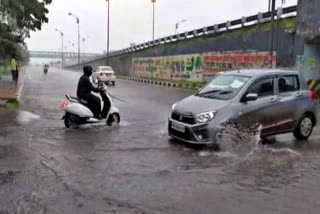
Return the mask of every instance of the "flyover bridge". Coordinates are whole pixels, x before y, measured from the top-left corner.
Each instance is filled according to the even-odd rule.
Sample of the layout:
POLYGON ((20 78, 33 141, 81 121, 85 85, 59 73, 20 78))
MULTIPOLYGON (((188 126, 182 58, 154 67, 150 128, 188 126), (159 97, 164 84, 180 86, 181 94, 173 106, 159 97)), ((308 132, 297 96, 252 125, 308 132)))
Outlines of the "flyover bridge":
MULTIPOLYGON (((49 51, 31 51, 33 50, 29 51, 29 56, 33 58, 61 58, 62 54, 61 52, 49 51)), ((102 54, 96 53, 80 53, 80 57, 83 58, 94 58, 99 56, 102 54)), ((78 52, 64 52, 63 55, 64 58, 77 58, 78 56, 78 52)))

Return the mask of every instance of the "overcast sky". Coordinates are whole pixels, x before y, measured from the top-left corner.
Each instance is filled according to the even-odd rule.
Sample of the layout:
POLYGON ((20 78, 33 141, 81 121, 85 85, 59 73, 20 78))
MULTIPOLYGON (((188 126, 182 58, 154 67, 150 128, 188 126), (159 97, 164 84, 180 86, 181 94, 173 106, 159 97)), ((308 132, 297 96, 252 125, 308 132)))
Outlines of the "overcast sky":
MULTIPOLYGON (((75 22, 75 18, 68 16, 69 11, 75 14, 80 18, 81 36, 87 38, 85 43, 82 42, 82 51, 99 53, 106 49, 107 4, 105 0, 53 0, 53 2, 49 7, 49 23, 43 25, 42 30, 31 34, 31 38, 26 41, 30 50, 38 50, 57 51, 61 46, 60 34, 54 30, 57 28, 63 31, 65 35, 65 45, 68 51, 77 51, 77 26, 75 22), (72 49, 72 42, 76 45, 72 49)), ((156 28, 155 37, 158 38, 174 34, 175 28, 175 23, 183 19, 188 21, 180 25, 179 32, 182 32, 227 21, 254 14, 267 11, 268 5, 268 0, 157 0, 156 7, 156 28)), ((132 43, 137 43, 137 44, 151 40, 152 36, 152 7, 151 0, 110 0, 111 7, 110 32, 110 50, 116 50, 127 47, 132 43)), ((290 6, 296 4, 298 0, 286 0, 285 6, 290 6)), ((282 0, 277 0, 279 7, 282 0)))

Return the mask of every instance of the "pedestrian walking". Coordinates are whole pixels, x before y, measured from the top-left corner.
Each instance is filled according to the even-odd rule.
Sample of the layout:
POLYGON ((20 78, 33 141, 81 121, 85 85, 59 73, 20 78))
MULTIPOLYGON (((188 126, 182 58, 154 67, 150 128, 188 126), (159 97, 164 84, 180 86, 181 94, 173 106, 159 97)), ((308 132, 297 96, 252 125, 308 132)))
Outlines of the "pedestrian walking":
POLYGON ((16 73, 16 82, 18 82, 19 78, 20 69, 20 65, 18 61, 16 61, 17 72, 16 73))
POLYGON ((18 67, 17 62, 14 55, 13 57, 12 55, 11 61, 10 65, 11 63, 11 65, 12 81, 17 84, 18 82, 18 67))

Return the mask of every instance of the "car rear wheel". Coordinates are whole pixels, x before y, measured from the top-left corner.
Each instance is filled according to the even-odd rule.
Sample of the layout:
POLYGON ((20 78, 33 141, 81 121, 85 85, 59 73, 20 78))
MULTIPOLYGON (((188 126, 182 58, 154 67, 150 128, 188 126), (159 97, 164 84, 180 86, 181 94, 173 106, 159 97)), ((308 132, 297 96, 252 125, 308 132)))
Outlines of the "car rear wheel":
POLYGON ((310 136, 312 134, 313 128, 313 123, 312 118, 308 115, 304 115, 299 121, 297 128, 295 129, 293 133, 295 137, 299 140, 307 140, 310 136))

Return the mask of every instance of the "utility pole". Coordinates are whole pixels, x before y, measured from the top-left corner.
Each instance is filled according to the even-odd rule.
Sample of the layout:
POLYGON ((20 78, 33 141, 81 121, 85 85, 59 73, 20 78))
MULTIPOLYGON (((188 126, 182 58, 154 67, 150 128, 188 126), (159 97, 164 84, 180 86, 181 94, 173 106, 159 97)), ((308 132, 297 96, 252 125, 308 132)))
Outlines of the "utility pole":
POLYGON ((268 0, 268 12, 272 11, 271 10, 271 0, 268 0))
POLYGON ((274 44, 273 46, 274 40, 274 35, 275 27, 274 23, 275 19, 274 21, 275 14, 276 0, 272 0, 271 11, 271 31, 270 48, 269 54, 270 56, 270 64, 271 68, 273 64, 273 60, 274 44))

